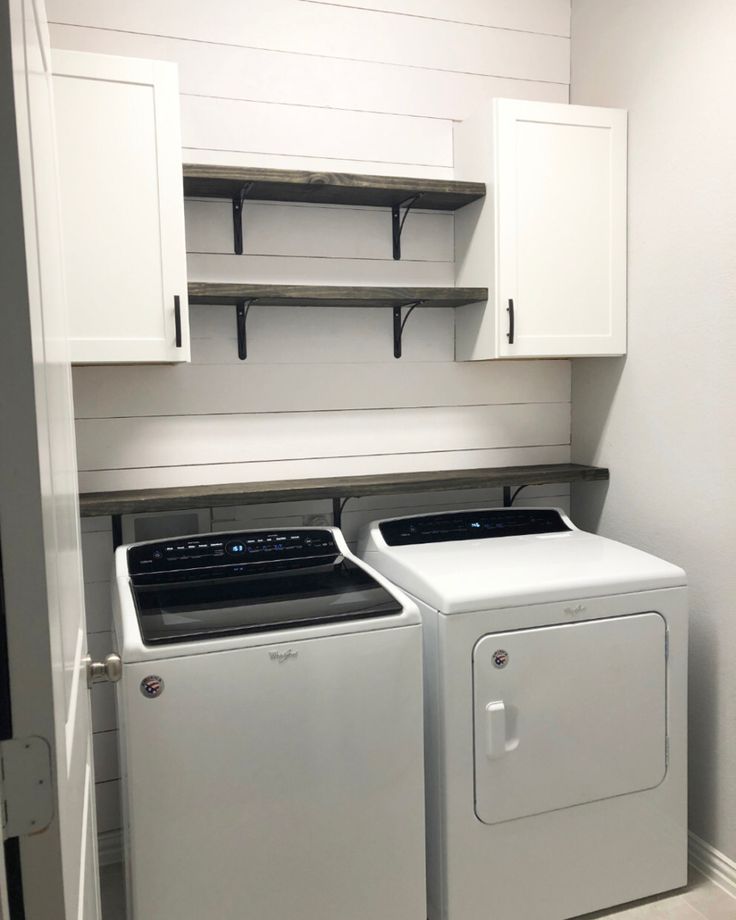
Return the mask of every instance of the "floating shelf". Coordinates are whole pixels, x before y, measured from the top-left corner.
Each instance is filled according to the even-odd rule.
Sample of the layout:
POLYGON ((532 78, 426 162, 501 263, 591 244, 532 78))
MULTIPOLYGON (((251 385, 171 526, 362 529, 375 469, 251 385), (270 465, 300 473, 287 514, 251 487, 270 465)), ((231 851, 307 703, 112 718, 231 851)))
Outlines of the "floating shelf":
POLYGON ((363 206, 396 206, 416 195, 420 196, 412 207, 419 209, 453 211, 486 195, 485 183, 399 177, 250 168, 187 164, 183 166, 184 194, 188 197, 210 197, 231 199, 239 196, 246 190, 241 200, 261 200, 363 206))
POLYGON ((215 304, 236 305, 244 301, 256 302, 258 306, 305 306, 391 308, 417 304, 423 307, 456 307, 488 299, 488 290, 484 288, 436 287, 402 287, 332 286, 231 283, 218 282, 189 282, 188 291, 190 304, 215 304))
POLYGON ((394 357, 401 358, 404 327, 411 312, 417 307, 453 308, 489 299, 486 288, 394 287, 282 285, 211 282, 190 282, 188 288, 189 304, 232 305, 236 306, 236 330, 239 356, 243 361, 247 356, 246 322, 251 305, 278 307, 283 306, 301 306, 393 308, 393 329, 394 357), (408 308, 405 314, 401 312, 404 307, 408 308))
POLYGON ((484 183, 399 177, 330 173, 188 164, 183 167, 184 196, 189 197, 209 197, 230 199, 232 203, 233 231, 233 247, 236 254, 243 254, 243 207, 246 200, 282 201, 353 206, 391 207, 393 259, 401 259, 401 235, 406 217, 411 209, 454 211, 485 196, 486 188, 484 183))
POLYGON ((609 480, 609 472, 606 468, 574 464, 539 465, 323 478, 104 492, 80 494, 80 512, 82 517, 130 514, 261 503, 323 499, 342 501, 349 498, 377 495, 474 489, 489 487, 513 487, 575 482, 609 480))

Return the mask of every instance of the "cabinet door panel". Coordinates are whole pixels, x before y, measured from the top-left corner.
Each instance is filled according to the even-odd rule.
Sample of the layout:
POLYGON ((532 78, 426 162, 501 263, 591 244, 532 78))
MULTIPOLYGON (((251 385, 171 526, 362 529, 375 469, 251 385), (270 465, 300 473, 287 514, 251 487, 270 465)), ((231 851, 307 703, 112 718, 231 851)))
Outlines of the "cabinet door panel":
POLYGON ((626 114, 620 111, 585 107, 499 101, 497 105, 497 136, 498 320, 499 355, 504 356, 568 356, 624 353, 625 349, 625 270, 626 114), (514 300, 514 338, 510 342, 506 305, 514 300))
POLYGON ((190 359, 186 312, 186 275, 177 82, 175 66, 156 62, 60 51, 54 58, 57 131, 61 184, 66 280, 70 313, 70 334, 73 361, 89 363, 179 361, 190 359), (175 295, 182 309, 182 346, 176 346, 175 295))

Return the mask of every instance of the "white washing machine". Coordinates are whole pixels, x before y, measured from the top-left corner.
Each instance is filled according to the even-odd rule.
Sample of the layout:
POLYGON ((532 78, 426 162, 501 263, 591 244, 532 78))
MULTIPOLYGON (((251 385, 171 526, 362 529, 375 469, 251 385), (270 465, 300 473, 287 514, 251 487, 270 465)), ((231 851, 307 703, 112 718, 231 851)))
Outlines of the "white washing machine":
POLYGON ((421 622, 414 604, 350 553, 340 532, 334 528, 289 529, 212 534, 119 547, 115 556, 114 625, 123 670, 117 697, 120 717, 129 920, 286 920, 426 920, 422 713, 421 622))
POLYGON ((682 570, 636 549, 578 530, 562 512, 552 509, 498 509, 422 516, 374 522, 361 535, 358 554, 416 600, 422 613, 425 645, 425 719, 429 920, 561 920, 686 884, 686 705, 687 619, 686 578, 682 570))

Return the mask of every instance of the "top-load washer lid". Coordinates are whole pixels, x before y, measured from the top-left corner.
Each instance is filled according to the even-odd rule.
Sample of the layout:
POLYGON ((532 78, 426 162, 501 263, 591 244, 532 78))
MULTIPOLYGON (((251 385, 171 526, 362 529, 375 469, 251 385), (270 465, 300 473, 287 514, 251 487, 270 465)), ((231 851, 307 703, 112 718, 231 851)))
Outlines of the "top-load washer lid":
POLYGON ((358 555, 405 591, 438 610, 450 614, 686 585, 682 569, 624 544, 578 530, 559 509, 515 508, 455 512, 373 522, 361 534, 358 555))
POLYGON ((295 628, 341 621, 396 615, 404 609, 397 599, 367 572, 342 555, 330 530, 285 530, 202 535, 188 538, 133 545, 127 549, 128 572, 142 641, 146 646, 201 640, 260 631, 295 628))

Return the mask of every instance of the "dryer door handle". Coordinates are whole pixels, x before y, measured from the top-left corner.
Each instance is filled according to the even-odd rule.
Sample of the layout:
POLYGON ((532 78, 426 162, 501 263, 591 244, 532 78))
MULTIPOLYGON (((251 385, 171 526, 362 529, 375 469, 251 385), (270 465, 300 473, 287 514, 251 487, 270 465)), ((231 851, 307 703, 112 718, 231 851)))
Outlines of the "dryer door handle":
POLYGON ((485 710, 486 730, 486 754, 489 759, 494 760, 503 757, 507 752, 507 741, 506 708, 503 701, 493 701, 486 704, 485 710))

